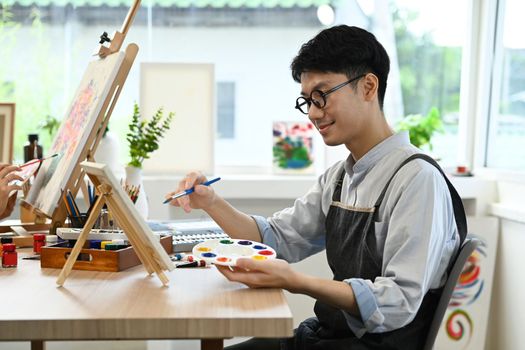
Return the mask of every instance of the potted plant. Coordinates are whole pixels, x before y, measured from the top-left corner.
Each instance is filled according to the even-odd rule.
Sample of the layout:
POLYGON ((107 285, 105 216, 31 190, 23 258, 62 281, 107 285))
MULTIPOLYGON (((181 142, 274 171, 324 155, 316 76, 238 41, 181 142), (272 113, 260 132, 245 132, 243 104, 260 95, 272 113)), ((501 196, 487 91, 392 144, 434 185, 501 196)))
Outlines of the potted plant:
POLYGON ((427 145, 430 152, 434 149, 431 140, 434 133, 437 132, 443 133, 444 132, 442 120, 438 108, 432 107, 425 117, 420 114, 409 115, 402 119, 397 125, 396 130, 398 131, 407 130, 409 133, 410 141, 415 147, 421 148, 427 145))
POLYGON ((142 175, 141 171, 144 160, 150 158, 151 153, 159 148, 159 142, 169 128, 175 113, 171 112, 165 118, 163 108, 159 108, 155 114, 150 120, 146 120, 141 117, 138 105, 134 103, 134 111, 127 135, 127 139, 129 146, 129 150, 130 160, 127 165, 126 170, 126 185, 131 186, 139 193, 135 205, 144 218, 147 218, 148 210, 147 201, 142 184, 142 175))
POLYGON ((40 122, 38 126, 39 128, 47 131, 49 135, 50 139, 53 139, 55 132, 59 129, 61 121, 56 118, 50 115, 47 115, 45 119, 40 122))

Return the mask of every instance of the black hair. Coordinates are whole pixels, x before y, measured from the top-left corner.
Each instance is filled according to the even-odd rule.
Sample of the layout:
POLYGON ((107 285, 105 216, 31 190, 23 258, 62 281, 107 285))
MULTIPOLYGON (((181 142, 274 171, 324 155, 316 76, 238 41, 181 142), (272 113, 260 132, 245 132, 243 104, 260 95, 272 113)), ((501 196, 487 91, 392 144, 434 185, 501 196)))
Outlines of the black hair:
MULTIPOLYGON (((345 74, 349 79, 367 73, 374 73, 379 79, 378 95, 379 105, 382 111, 390 64, 390 60, 386 51, 373 34, 363 29, 354 26, 340 25, 323 30, 301 47, 298 54, 293 60, 291 64, 292 76, 295 81, 300 83, 302 73, 312 71, 339 73, 345 74)), ((353 86, 358 86, 356 81, 353 86)))

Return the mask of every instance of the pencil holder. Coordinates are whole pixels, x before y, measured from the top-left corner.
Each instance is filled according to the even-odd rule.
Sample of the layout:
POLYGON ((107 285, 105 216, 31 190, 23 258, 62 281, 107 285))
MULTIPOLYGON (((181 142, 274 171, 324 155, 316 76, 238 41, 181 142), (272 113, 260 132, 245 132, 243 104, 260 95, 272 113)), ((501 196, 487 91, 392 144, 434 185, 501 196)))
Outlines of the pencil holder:
POLYGON ((70 224, 72 228, 83 228, 87 220, 88 216, 88 214, 86 213, 80 213, 80 216, 68 216, 70 221, 70 224))

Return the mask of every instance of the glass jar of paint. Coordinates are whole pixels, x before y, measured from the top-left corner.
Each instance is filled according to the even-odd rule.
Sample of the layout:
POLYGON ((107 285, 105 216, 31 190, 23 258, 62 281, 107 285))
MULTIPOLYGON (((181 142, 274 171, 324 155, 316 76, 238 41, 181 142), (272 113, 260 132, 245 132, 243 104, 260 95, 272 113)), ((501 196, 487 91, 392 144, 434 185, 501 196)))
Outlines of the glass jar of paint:
POLYGON ((34 253, 39 254, 40 254, 42 246, 44 246, 46 241, 46 235, 44 234, 34 234, 33 237, 33 249, 34 253))
POLYGON ((17 255, 15 244, 9 243, 3 245, 2 260, 2 267, 6 268, 13 267, 17 267, 18 257, 18 253, 17 255))

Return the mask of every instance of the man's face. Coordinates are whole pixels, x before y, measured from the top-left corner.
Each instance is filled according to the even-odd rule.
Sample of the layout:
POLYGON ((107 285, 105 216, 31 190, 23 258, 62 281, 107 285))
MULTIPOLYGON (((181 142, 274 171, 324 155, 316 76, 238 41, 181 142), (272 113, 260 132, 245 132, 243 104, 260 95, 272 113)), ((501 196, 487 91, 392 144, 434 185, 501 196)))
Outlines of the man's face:
MULTIPOLYGON (((339 89, 325 96, 326 103, 323 108, 319 108, 312 103, 310 107, 308 117, 316 127, 327 145, 333 146, 343 144, 348 146, 353 139, 358 138, 364 126, 365 120, 364 105, 359 93, 351 84, 347 84, 339 89)), ((306 72, 301 75, 301 95, 306 98, 309 98, 312 91, 317 90, 324 92, 328 91, 336 86, 350 80, 345 74, 335 73, 306 72)), ((357 90, 359 90, 359 80, 357 90)))

